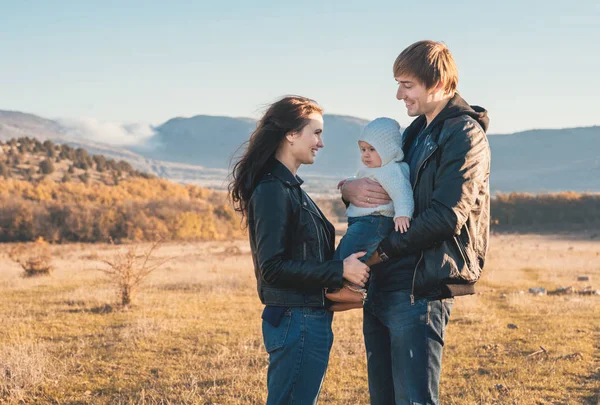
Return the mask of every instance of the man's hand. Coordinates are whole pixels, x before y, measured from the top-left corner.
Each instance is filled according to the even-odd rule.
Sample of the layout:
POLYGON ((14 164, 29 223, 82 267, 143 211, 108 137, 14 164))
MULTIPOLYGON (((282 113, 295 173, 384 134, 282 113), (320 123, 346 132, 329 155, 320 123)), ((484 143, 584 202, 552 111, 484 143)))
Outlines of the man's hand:
POLYGON ((384 188, 376 181, 366 178, 362 178, 354 180, 346 180, 343 184, 337 185, 341 188, 343 199, 358 207, 367 208, 373 208, 390 202, 391 200, 384 188))
POLYGON ((403 233, 407 232, 410 226, 410 221, 409 217, 395 217, 394 220, 395 227, 395 231, 403 233))

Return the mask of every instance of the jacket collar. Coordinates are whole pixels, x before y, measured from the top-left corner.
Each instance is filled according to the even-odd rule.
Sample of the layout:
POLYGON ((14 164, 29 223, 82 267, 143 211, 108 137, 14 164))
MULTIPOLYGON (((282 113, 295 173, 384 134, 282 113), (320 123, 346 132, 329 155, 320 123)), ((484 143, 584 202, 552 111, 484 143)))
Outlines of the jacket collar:
POLYGON ((446 120, 464 115, 468 115, 477 121, 484 131, 488 131, 489 119, 487 116, 487 111, 481 107, 477 106, 470 106, 457 92, 448 102, 446 106, 442 110, 426 128, 426 116, 422 115, 416 118, 405 130, 403 134, 403 150, 406 153, 415 138, 424 127, 426 132, 433 133, 435 129, 440 129, 446 120))
POLYGON ((267 171, 267 175, 271 174, 281 180, 285 184, 291 187, 299 186, 303 184, 303 180, 298 176, 294 176, 288 168, 282 163, 275 158, 271 158, 269 162, 267 171))

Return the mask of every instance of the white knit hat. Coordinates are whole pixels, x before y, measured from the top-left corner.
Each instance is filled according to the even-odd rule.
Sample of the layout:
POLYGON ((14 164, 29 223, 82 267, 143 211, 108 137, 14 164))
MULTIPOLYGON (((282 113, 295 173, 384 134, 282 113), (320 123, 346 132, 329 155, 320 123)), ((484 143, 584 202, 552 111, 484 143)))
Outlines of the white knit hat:
POLYGON ((400 161, 405 157, 402 150, 402 142, 399 122, 393 119, 385 117, 381 117, 374 120, 367 124, 362 131, 359 141, 363 141, 368 143, 375 148, 382 159, 382 167, 393 160, 400 161))

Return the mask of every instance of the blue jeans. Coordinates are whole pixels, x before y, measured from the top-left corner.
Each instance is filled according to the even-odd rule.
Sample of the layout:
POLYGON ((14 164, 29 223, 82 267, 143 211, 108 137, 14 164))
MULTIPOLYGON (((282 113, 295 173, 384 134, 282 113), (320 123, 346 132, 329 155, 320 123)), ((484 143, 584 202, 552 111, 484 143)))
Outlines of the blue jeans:
POLYGON ((328 364, 329 355, 333 342, 332 320, 333 313, 324 308, 292 307, 284 314, 280 324, 276 327, 263 320, 262 327, 265 348, 269 355, 269 362, 267 379, 268 391, 267 405, 294 404, 300 405, 309 404, 316 404, 328 364))
POLYGON ((437 405, 439 401, 439 387, 445 331, 454 299, 435 300, 417 299, 412 305, 410 299, 410 291, 377 291, 376 281, 370 286, 364 310, 363 330, 367 355, 368 377, 371 405, 437 405))
POLYGON ((380 242, 394 230, 394 225, 393 218, 379 215, 371 215, 360 217, 348 217, 348 228, 346 233, 341 240, 334 254, 334 260, 342 260, 354 253, 361 251, 365 251, 368 253, 360 259, 364 262, 372 255, 377 248, 380 242))

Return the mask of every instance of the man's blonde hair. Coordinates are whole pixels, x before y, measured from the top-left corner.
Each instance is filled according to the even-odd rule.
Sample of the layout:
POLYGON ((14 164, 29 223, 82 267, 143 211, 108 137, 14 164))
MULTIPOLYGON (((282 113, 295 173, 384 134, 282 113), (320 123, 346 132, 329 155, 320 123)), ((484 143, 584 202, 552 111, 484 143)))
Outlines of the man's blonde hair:
POLYGON ((457 89, 458 81, 458 70, 452 55, 447 47, 444 43, 428 40, 422 40, 411 45, 401 52, 394 62, 393 69, 394 77, 404 75, 413 77, 423 83, 427 89, 431 89, 441 81, 444 85, 443 90, 453 96, 457 89))

